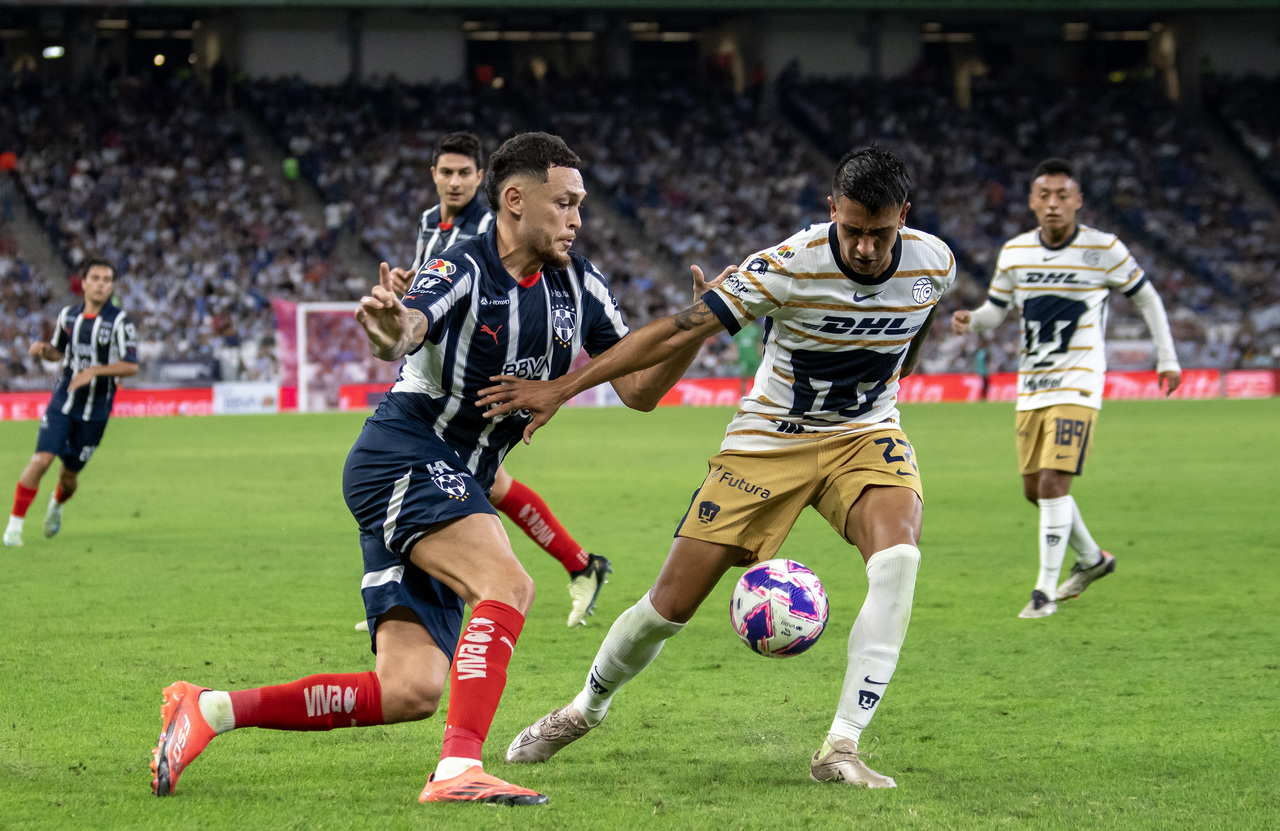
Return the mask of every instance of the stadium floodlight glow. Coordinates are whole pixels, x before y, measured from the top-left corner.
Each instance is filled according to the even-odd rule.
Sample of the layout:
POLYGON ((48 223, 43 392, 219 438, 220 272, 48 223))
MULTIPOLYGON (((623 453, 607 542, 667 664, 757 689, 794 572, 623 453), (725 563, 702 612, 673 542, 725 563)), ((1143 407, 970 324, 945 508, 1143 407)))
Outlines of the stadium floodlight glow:
POLYGON ((55 59, 63 57, 65 54, 65 47, 58 45, 45 47, 42 51, 42 57, 46 59, 55 59))
POLYGON ((161 66, 165 63, 165 56, 162 54, 157 54, 153 59, 154 65, 158 67, 161 66))

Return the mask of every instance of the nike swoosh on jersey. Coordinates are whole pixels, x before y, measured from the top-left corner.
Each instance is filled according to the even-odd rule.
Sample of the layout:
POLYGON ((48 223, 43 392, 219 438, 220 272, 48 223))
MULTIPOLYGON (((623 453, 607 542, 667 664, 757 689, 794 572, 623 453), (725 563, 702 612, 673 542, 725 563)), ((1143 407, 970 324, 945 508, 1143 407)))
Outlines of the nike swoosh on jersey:
POLYGON ((853 298, 854 302, 862 302, 870 299, 877 296, 883 292, 878 292, 865 295, 862 295, 856 292, 855 291, 853 298))

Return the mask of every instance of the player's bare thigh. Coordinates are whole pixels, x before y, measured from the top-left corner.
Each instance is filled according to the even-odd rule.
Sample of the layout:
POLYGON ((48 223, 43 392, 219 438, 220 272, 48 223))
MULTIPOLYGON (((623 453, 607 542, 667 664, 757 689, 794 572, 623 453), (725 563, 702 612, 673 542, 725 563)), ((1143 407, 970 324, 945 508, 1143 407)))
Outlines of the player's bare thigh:
POLYGON ((415 544, 411 553, 411 561, 428 574, 446 585, 472 607, 484 600, 494 600, 511 606, 526 616, 534 599, 534 584, 512 551, 509 540, 498 516, 483 513, 465 516, 439 526, 415 544))
POLYGON ((415 614, 405 607, 395 606, 380 616, 377 631, 377 654, 375 669, 380 684, 383 719, 386 724, 428 718, 436 712, 449 675, 450 661, 415 614))
POLYGON ((751 554, 746 549, 682 537, 676 537, 657 579, 649 594, 655 610, 667 620, 678 623, 687 622, 726 572, 751 554))
POLYGON ((877 552, 898 544, 918 545, 923 519, 923 505, 919 496, 912 488, 870 485, 866 487, 851 507, 846 520, 845 537, 858 548, 865 562, 877 552))
POLYGON ((497 471, 494 484, 490 491, 488 498, 490 503, 496 507, 507 495, 514 480, 505 469, 505 465, 500 465, 497 471))

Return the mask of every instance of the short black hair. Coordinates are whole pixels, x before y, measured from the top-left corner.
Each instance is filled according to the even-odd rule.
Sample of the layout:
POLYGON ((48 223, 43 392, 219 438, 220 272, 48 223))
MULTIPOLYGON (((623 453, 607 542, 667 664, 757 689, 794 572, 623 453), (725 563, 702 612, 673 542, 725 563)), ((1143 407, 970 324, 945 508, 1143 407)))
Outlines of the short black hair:
POLYGON ((466 156, 472 159, 478 169, 484 169, 483 149, 481 141, 477 135, 470 132, 461 131, 447 134, 436 143, 432 159, 432 167, 436 166, 440 156, 445 153, 452 153, 466 156))
POLYGON ((92 258, 85 261, 82 266, 80 273, 83 279, 93 267, 103 267, 108 268, 111 272, 113 283, 118 277, 118 271, 114 264, 103 258, 92 258))
POLYGON ((879 146, 869 146, 848 152, 837 163, 832 184, 832 196, 837 200, 842 197, 858 202, 873 214, 890 207, 905 205, 908 199, 911 178, 902 159, 890 150, 879 146))
POLYGON ((1033 170, 1030 181, 1033 182, 1043 175, 1055 175, 1062 174, 1078 182, 1074 164, 1064 158, 1053 157, 1042 161, 1033 170))
POLYGON ((508 179, 517 176, 527 176, 546 183, 548 170, 553 167, 580 169, 581 160, 560 137, 543 132, 530 132, 516 135, 504 142, 490 158, 490 168, 485 184, 486 196, 493 210, 498 212, 501 191, 508 179))

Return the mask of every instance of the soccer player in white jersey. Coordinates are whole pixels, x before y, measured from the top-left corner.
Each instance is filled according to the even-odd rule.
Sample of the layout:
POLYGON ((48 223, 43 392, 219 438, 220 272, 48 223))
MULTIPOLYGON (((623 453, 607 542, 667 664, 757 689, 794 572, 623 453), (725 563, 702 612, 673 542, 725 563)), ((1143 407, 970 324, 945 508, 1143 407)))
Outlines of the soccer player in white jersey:
POLYGON ((902 161, 884 148, 868 148, 849 153, 837 164, 830 201, 831 218, 753 256, 688 309, 637 330, 583 369, 546 384, 504 377, 480 394, 493 415, 526 409, 535 416, 525 431, 526 439, 576 392, 662 360, 716 333, 767 319, 763 364, 676 533, 670 552, 652 589, 613 624, 576 698, 524 730, 507 749, 509 762, 542 762, 602 722, 615 693, 656 658, 665 640, 679 633, 728 569, 774 557, 802 510, 811 505, 861 554, 868 578, 868 594, 848 640, 848 665, 833 723, 810 763, 810 778, 868 787, 895 787, 895 781, 866 767, 857 745, 891 680, 907 630, 920 554, 917 546, 922 526, 922 491, 915 453, 899 424, 896 396, 900 379, 912 370, 941 295, 955 280, 955 260, 947 246, 936 237, 905 227, 909 178, 902 161))
MULTIPOLYGON (((438 204, 424 211, 419 222, 414 262, 411 270, 391 268, 393 290, 401 296, 406 292, 413 277, 424 264, 437 258, 449 247, 485 234, 494 221, 494 214, 486 205, 480 187, 484 178, 483 148, 479 137, 469 132, 456 132, 443 135, 434 148, 431 172, 439 200, 438 204)), ((569 577, 570 610, 566 625, 571 628, 586 624, 586 617, 592 615, 601 590, 612 570, 610 561, 604 556, 588 552, 561 523, 541 495, 509 474, 504 465, 499 468, 488 499, 535 543, 563 566, 569 577)), ((361 621, 354 627, 359 631, 368 631, 368 621, 361 621)))
POLYGON ((950 325, 954 334, 989 331, 1002 323, 1012 303, 1022 312, 1022 336, 1016 411, 1017 447, 1025 497, 1039 508, 1039 576, 1030 601, 1018 617, 1039 618, 1055 614, 1058 602, 1079 596, 1091 583, 1115 571, 1115 556, 1101 549, 1093 539, 1070 492, 1073 478, 1081 474, 1090 450, 1105 383, 1105 352, 1106 302, 1112 288, 1129 296, 1144 318, 1157 349, 1157 371, 1167 395, 1178 389, 1181 374, 1166 314, 1159 295, 1125 245, 1115 235, 1078 224, 1075 216, 1082 206, 1082 193, 1071 162, 1048 158, 1033 171, 1029 204, 1040 226, 1010 239, 1001 249, 986 302, 975 311, 955 311, 950 325), (1057 585, 1067 545, 1077 553, 1069 578, 1057 585))

